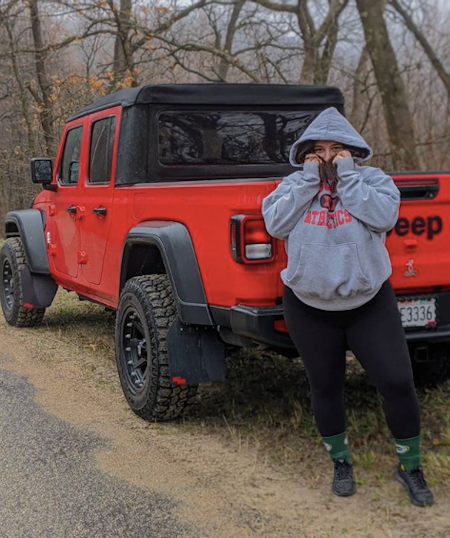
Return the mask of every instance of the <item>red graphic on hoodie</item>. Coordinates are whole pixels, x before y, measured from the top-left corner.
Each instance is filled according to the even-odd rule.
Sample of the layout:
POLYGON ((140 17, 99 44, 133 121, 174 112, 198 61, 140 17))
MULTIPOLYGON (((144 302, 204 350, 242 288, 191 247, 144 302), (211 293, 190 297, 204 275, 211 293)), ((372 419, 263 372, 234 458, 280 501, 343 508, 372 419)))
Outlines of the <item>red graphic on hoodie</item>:
POLYGON ((352 221, 352 215, 345 209, 336 210, 336 208, 340 203, 340 199, 336 192, 336 186, 337 182, 333 182, 330 184, 323 180, 321 180, 318 194, 320 207, 325 209, 321 211, 308 211, 305 217, 304 222, 312 225, 325 226, 328 228, 334 228, 343 225, 352 221))
POLYGON ((340 198, 337 196, 333 197, 327 194, 324 194, 319 198, 320 206, 328 210, 328 212, 334 212, 337 205, 340 201, 340 198))

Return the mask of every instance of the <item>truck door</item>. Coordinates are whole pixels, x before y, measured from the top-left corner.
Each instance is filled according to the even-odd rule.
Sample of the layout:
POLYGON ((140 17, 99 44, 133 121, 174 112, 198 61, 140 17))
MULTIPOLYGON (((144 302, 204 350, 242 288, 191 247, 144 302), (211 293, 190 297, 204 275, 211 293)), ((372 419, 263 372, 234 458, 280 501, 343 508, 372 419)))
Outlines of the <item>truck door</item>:
POLYGON ((69 127, 66 132, 62 156, 58 166, 57 178, 58 182, 58 190, 54 199, 54 203, 50 210, 52 241, 56 247, 54 262, 55 271, 64 276, 70 276, 70 281, 78 277, 78 264, 77 253, 79 249, 79 233, 78 226, 80 214, 78 204, 78 185, 83 169, 81 156, 83 148, 83 121, 79 123, 69 127))
POLYGON ((114 156, 116 151, 121 107, 114 108, 92 115, 89 122, 89 154, 87 175, 82 190, 82 197, 84 209, 84 214, 80 222, 81 241, 82 275, 87 282, 98 285, 101 281, 107 245, 112 222, 115 164, 114 156))

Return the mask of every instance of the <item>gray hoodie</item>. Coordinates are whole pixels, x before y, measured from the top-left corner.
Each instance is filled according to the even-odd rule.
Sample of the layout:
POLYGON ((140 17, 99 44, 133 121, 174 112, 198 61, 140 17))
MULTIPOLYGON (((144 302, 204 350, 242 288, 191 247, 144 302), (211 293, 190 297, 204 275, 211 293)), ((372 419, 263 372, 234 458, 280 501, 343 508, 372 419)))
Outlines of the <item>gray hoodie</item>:
POLYGON ((320 113, 291 147, 289 158, 291 165, 300 168, 285 178, 262 202, 262 213, 267 231, 274 237, 284 240, 288 261, 287 267, 281 271, 280 276, 284 284, 292 289, 299 299, 310 306, 329 311, 339 311, 357 308, 372 299, 393 272, 388 252, 385 246, 386 232, 394 227, 398 218, 400 202, 400 192, 391 177, 385 174, 381 169, 357 164, 370 158, 373 154, 371 148, 345 118, 333 106, 320 113), (299 163, 294 160, 298 149, 300 154, 309 141, 330 140, 357 148, 357 157, 337 160, 338 182, 332 185, 320 180, 318 163, 299 163))

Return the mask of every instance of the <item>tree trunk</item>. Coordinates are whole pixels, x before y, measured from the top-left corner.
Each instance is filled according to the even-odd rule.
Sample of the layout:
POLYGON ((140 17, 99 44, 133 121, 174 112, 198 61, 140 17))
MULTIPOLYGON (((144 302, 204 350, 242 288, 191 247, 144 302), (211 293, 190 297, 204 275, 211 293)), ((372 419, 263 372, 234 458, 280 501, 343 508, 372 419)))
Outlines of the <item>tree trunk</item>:
POLYGON ((364 31, 368 51, 371 59, 380 93, 386 121, 391 149, 394 168, 402 170, 420 169, 419 159, 416 151, 412 118, 408 107, 406 90, 400 75, 396 57, 390 40, 383 14, 384 10, 384 0, 356 0, 364 31))
POLYGON ((367 92, 365 96, 363 95, 366 90, 366 84, 363 82, 367 79, 370 63, 370 57, 366 45, 362 51, 355 73, 354 77, 353 87, 352 110, 350 114, 350 122, 359 130, 359 125, 364 101, 364 96, 367 99, 367 92))
POLYGON ((114 76, 111 82, 111 91, 115 90, 118 83, 122 82, 127 78, 131 79, 129 85, 134 86, 138 85, 134 68, 133 49, 130 38, 130 31, 132 26, 131 19, 132 0, 121 0, 119 12, 115 7, 112 0, 109 3, 113 12, 117 30, 114 49, 113 72, 114 76))
MULTIPOLYGON (((234 4, 233 10, 230 19, 227 30, 224 46, 225 51, 231 54, 231 50, 233 43, 236 30, 237 21, 240 13, 246 1, 247 0, 237 0, 234 4)), ((225 81, 230 65, 225 58, 221 58, 218 71, 219 80, 225 81)))
POLYGON ((22 113, 25 124, 25 127, 28 144, 29 153, 33 156, 35 152, 34 141, 34 136, 30 116, 28 99, 26 86, 23 80, 20 70, 17 56, 15 39, 13 33, 13 28, 8 20, 5 19, 4 23, 8 38, 10 48, 12 69, 14 74, 15 79, 19 89, 19 95, 22 113))
POLYGON ((40 105, 40 119, 44 135, 47 154, 50 157, 55 157, 56 153, 56 144, 53 126, 53 104, 51 98, 51 84, 49 80, 46 68, 46 53, 44 50, 41 25, 38 6, 38 0, 29 0, 28 4, 30 11, 31 25, 34 44, 34 55, 37 79, 42 98, 40 99, 38 95, 34 93, 34 97, 41 100, 40 105))
POLYGON ((314 74, 314 84, 321 85, 325 85, 327 82, 332 61, 338 38, 338 22, 336 21, 329 29, 327 37, 321 57, 316 62, 314 74))
POLYGON ((309 85, 314 83, 314 75, 316 67, 318 53, 317 49, 313 43, 311 39, 303 37, 304 47, 305 54, 300 77, 299 84, 309 85))
POLYGON ((314 22, 305 0, 297 0, 296 12, 299 26, 302 36, 304 47, 304 59, 299 84, 326 84, 338 36, 338 20, 341 14, 346 7, 349 0, 328 0, 328 11, 321 25, 316 30, 314 22), (327 39, 321 56, 320 49, 325 39, 327 39))

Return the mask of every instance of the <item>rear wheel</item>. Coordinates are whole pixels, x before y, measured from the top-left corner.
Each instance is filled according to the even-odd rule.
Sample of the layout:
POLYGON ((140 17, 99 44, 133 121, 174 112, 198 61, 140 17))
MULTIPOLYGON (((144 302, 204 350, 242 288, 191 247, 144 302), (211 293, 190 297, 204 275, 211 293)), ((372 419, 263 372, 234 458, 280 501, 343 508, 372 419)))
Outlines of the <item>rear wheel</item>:
POLYGON ((137 415, 149 421, 160 421, 173 419, 179 416, 194 402, 197 390, 197 385, 179 385, 171 381, 169 370, 169 361, 166 335, 177 314, 176 307, 169 278, 164 274, 135 277, 127 281, 121 294, 116 319, 115 335, 116 345, 116 362, 123 391, 130 406, 137 415))
POLYGON ((450 342, 439 342, 428 344, 429 361, 422 362, 414 359, 414 346, 410 346, 410 352, 414 377, 415 385, 420 388, 427 387, 433 388, 447 381, 450 377, 450 342))
POLYGON ((10 325, 18 327, 31 327, 39 325, 43 318, 45 312, 45 308, 28 308, 23 301, 23 292, 21 276, 21 271, 27 265, 26 258, 21 239, 16 237, 7 240, 3 246, 0 253, 1 280, 0 285, 0 299, 1 305, 5 319, 10 325))

